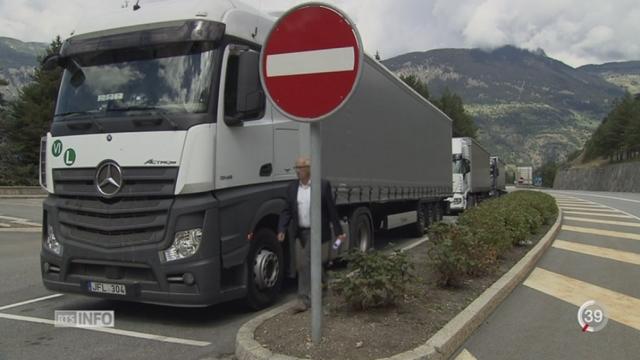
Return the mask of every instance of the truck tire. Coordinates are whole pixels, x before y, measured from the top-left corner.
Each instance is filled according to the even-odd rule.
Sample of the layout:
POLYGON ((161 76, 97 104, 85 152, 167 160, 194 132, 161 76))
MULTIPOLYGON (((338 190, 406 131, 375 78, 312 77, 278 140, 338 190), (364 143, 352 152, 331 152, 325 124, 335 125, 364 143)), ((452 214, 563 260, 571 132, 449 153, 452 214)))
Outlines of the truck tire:
POLYGON ((350 239, 351 249, 358 249, 363 252, 365 252, 373 247, 374 243, 374 236, 371 218, 372 218, 371 213, 368 208, 360 207, 351 213, 349 224, 350 230, 350 239))
POLYGON ((417 220, 413 225, 412 223, 411 235, 417 237, 421 237, 424 235, 429 222, 426 212, 427 205, 422 203, 418 203, 417 208, 417 220))
POLYGON ((266 228, 261 228, 255 234, 251 244, 248 256, 247 302, 250 307, 257 310, 264 308, 272 304, 276 299, 281 290, 284 276, 284 259, 282 247, 277 240, 276 234, 273 230, 266 228))

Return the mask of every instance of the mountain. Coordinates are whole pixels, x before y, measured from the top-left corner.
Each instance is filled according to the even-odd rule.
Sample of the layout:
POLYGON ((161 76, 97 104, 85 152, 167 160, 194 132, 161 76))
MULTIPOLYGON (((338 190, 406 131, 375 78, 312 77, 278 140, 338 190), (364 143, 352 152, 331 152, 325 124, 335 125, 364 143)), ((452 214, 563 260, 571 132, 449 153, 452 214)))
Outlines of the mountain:
POLYGON ((4 37, 0 37, 0 78, 9 82, 9 86, 0 87, 0 91, 6 99, 12 99, 16 97, 19 89, 30 81, 34 68, 37 64, 38 58, 44 54, 48 45, 44 43, 30 42, 24 42, 12 38, 4 37))
POLYGON ((571 67, 546 55, 542 50, 530 51, 510 46, 506 46, 492 50, 472 49, 443 49, 409 53, 382 61, 389 69, 399 75, 415 75, 427 84, 433 97, 437 97, 447 88, 460 95, 479 128, 479 139, 488 150, 501 156, 511 163, 541 165, 544 161, 564 159, 567 154, 580 147, 610 109, 614 100, 624 95, 624 90, 595 74, 571 67))
POLYGON ((597 65, 587 65, 579 67, 578 69, 601 77, 610 82, 624 88, 632 94, 640 94, 640 61, 629 61, 627 62, 614 62, 597 65))

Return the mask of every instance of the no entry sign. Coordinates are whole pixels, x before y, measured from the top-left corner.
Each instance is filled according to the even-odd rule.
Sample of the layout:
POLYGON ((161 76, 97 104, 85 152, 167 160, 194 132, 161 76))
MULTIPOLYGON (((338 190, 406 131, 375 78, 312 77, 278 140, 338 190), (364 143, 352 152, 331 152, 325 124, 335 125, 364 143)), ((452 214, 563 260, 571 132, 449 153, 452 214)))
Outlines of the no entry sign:
POLYGON ((295 120, 308 122, 322 119, 330 115, 341 107, 348 99, 356 87, 362 67, 363 55, 360 37, 353 23, 339 10, 323 4, 305 4, 289 10, 275 24, 266 40, 261 54, 260 73, 263 86, 272 102, 281 112, 295 120))

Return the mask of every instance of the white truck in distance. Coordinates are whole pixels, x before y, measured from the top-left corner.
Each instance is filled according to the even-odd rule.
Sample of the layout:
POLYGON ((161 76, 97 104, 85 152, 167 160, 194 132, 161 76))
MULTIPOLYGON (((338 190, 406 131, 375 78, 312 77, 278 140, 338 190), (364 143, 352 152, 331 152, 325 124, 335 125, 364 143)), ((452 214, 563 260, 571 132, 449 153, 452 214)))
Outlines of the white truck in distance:
POLYGON ((474 206, 480 201, 490 195, 492 188, 492 183, 490 167, 490 155, 475 139, 468 137, 452 138, 452 148, 453 170, 452 182, 453 186, 453 196, 449 199, 451 212, 456 212, 461 211, 474 206))
POLYGON ((517 185, 530 186, 533 184, 533 169, 530 165, 525 167, 517 167, 516 173, 516 177, 517 185))
MULTIPOLYGON (((115 5, 116 11, 89 19, 64 41, 60 54, 47 59, 45 65, 64 67, 54 119, 41 148, 41 184, 49 194, 43 205, 41 271, 44 285, 52 291, 179 306, 203 306, 244 297, 256 309, 274 302, 285 276, 295 276, 294 238, 290 234, 282 245, 276 238, 278 217, 285 205, 286 187, 295 177, 293 168, 296 157, 309 154, 309 127, 286 118, 266 100, 258 77, 259 50, 275 19, 235 0, 187 0, 143 3, 137 11, 115 5)), ((368 55, 364 60, 360 82, 348 103, 321 124, 323 177, 331 181, 340 217, 345 219, 349 242, 341 247, 366 250, 374 245, 374 229, 409 225, 420 236, 431 222, 441 218, 451 193, 451 120, 368 55)), ((335 256, 328 243, 324 245, 325 257, 335 256)))

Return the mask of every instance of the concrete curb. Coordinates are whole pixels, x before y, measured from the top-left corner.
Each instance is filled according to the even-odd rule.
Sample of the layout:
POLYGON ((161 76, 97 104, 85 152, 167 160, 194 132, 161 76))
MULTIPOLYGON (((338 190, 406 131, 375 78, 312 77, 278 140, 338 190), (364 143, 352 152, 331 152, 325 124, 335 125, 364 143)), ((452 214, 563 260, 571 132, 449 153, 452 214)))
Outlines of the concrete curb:
MULTIPOLYGON (((495 309, 528 275, 535 266, 540 257, 551 244, 559 231, 563 216, 561 208, 559 210, 558 217, 553 225, 541 240, 517 263, 505 274, 489 287, 475 300, 451 320, 425 343, 417 348, 380 360, 411 360, 418 359, 422 360, 443 359, 449 358, 488 317, 495 309)), ((290 308, 296 302, 292 301, 256 317, 243 325, 236 336, 236 355, 239 360, 264 360, 268 359, 293 360, 298 358, 273 353, 255 340, 254 333, 258 326, 267 320, 290 308)))

